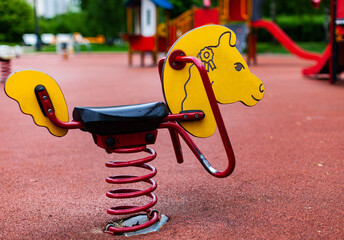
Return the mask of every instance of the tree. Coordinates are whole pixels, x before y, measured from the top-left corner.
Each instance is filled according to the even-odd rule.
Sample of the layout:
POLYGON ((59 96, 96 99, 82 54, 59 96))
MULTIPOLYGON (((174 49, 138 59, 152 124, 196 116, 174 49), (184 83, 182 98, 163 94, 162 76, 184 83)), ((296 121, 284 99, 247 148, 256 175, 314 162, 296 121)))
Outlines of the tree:
POLYGON ((85 13, 81 12, 68 12, 63 14, 57 15, 53 18, 49 19, 44 18, 40 18, 40 25, 41 33, 52 33, 56 34, 61 33, 71 33, 78 32, 82 34, 84 36, 93 36, 91 32, 89 30, 87 20, 85 16, 85 13))
POLYGON ((275 4, 275 10, 277 15, 295 15, 299 16, 306 15, 310 15, 308 16, 323 14, 326 7, 327 6, 329 6, 329 1, 327 0, 322 1, 322 4, 320 5, 320 9, 314 9, 311 4, 310 1, 302 0, 279 1, 275 0, 265 0, 263 7, 263 16, 271 16, 271 4, 275 4))
MULTIPOLYGON (((186 0, 188 1, 182 0, 170 0, 171 3, 174 7, 171 12, 171 17, 174 18, 176 17, 185 11, 195 6, 198 7, 204 6, 203 5, 203 0, 186 0)), ((216 1, 212 1, 212 5, 215 5, 213 4, 217 2, 216 1)))
POLYGON ((17 42, 21 41, 22 34, 26 32, 33 32, 33 20, 34 20, 32 7, 24 0, 0 0, 0 41, 4 41, 17 42))
POLYGON ((112 42, 111 40, 116 37, 119 37, 120 33, 125 31, 125 26, 126 22, 125 13, 124 0, 81 0, 81 9, 85 12, 86 16, 86 21, 85 23, 88 27, 90 31, 93 35, 103 34, 108 41, 108 43, 112 42))

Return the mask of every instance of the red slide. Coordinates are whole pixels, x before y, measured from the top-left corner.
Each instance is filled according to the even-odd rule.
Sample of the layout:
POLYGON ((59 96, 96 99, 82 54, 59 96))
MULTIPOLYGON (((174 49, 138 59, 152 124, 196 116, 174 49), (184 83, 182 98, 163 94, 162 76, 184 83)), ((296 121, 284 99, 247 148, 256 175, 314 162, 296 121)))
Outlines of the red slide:
POLYGON ((282 44, 287 50, 296 55, 302 58, 308 59, 311 60, 319 61, 322 56, 319 54, 309 52, 301 48, 293 42, 289 36, 277 25, 271 21, 263 20, 257 20, 259 21, 252 22, 252 27, 261 28, 263 28, 270 32, 270 34, 274 36, 274 38, 282 44))
POLYGON ((326 48, 321 58, 321 59, 318 60, 317 64, 311 67, 303 69, 303 75, 308 76, 315 75, 313 74, 329 73, 329 62, 331 55, 331 44, 329 44, 326 48))

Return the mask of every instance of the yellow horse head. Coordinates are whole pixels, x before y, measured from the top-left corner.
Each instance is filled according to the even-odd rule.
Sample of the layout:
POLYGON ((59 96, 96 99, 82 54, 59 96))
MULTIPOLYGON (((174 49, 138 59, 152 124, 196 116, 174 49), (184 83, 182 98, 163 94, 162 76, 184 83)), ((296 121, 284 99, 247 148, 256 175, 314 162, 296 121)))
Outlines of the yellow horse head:
MULTIPOLYGON (((253 106, 264 97, 264 85, 259 79, 250 72, 246 62, 235 47, 236 39, 235 33, 226 27, 215 25, 208 25, 193 30, 182 36, 171 48, 166 59, 168 59, 170 53, 176 50, 183 50, 187 56, 197 56, 203 63, 208 73, 216 98, 219 103, 225 104, 237 102, 241 102, 247 106, 253 106)), ((190 133, 199 137, 207 137, 213 134, 216 129, 216 125, 214 117, 203 86, 202 81, 197 69, 193 64, 189 64, 181 70, 173 70, 166 61, 163 72, 163 85, 165 100, 171 112, 176 113, 189 110, 202 110, 206 116, 202 121, 188 122, 182 122, 181 125, 190 133)))

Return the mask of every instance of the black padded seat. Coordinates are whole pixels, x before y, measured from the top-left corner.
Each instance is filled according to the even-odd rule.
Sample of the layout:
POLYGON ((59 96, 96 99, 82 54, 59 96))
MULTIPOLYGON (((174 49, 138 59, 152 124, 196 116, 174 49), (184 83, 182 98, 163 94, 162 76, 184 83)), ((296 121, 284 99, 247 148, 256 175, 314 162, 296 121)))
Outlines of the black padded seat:
POLYGON ((166 116, 168 115, 168 110, 166 106, 163 102, 152 102, 143 104, 107 107, 75 107, 73 111, 73 119, 81 122, 85 130, 91 133, 102 135, 108 135, 115 134, 139 132, 155 130, 166 116))

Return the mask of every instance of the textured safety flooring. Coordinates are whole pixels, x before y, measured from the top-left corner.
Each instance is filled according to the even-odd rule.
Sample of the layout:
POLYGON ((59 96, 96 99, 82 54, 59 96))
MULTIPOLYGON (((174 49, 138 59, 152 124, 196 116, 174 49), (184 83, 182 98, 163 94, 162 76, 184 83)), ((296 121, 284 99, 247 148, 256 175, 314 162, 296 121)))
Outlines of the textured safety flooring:
MULTIPOLYGON (((332 86, 326 81, 304 79, 301 74, 301 69, 313 63, 290 56, 266 56, 259 56, 259 64, 250 68, 265 84, 266 94, 264 99, 254 107, 248 108, 239 103, 220 106, 237 159, 236 169, 229 178, 217 179, 209 175, 184 144, 185 162, 180 165, 176 162, 168 132, 164 130, 159 131, 157 142, 153 147, 159 156, 151 163, 159 170, 155 179, 159 185, 155 193, 160 198, 156 208, 171 219, 159 232, 129 238, 133 239, 344 239, 344 198, 344 85, 342 81, 332 86)), ((0 135, 2 140, 0 146, 0 239, 123 239, 102 233, 103 227, 114 218, 105 213, 107 208, 115 204, 116 200, 108 199, 104 193, 113 187, 104 182, 106 177, 118 173, 130 173, 131 169, 107 169, 104 165, 107 160, 127 159, 127 156, 108 154, 94 145, 91 135, 77 130, 72 130, 63 138, 52 137, 45 128, 35 126, 30 116, 21 113, 17 104, 0 91, 0 135)), ((127 54, 86 54, 71 56, 67 61, 53 54, 26 55, 13 61, 12 70, 36 69, 47 73, 56 79, 64 93, 71 114, 74 106, 100 106, 121 105, 163 100, 157 67, 140 68, 136 57, 134 67, 127 67, 127 54)), ((213 165, 223 170, 225 160, 219 136, 197 140, 197 142, 213 165)), ((143 204, 146 199, 139 200, 143 204)))

